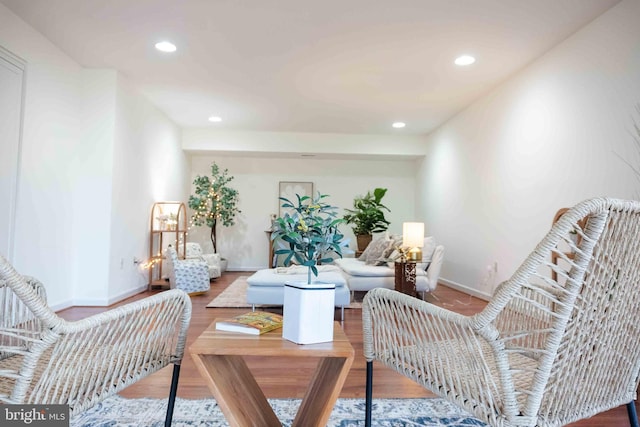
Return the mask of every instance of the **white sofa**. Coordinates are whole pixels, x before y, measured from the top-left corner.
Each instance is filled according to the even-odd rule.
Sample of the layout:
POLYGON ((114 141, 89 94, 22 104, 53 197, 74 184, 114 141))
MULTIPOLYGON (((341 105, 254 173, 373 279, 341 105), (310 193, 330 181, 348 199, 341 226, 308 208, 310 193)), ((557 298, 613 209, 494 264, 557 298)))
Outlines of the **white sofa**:
MULTIPOLYGON (((392 262, 386 263, 379 262, 380 266, 365 262, 368 253, 364 252, 360 258, 342 258, 334 260, 334 264, 340 268, 346 280, 349 291, 367 291, 379 287, 395 289, 395 269, 392 262)), ((425 292, 431 292, 436 289, 444 255, 444 246, 435 244, 433 237, 425 238, 425 245, 422 262, 418 263, 416 270, 416 289, 424 299, 425 292)), ((383 253, 383 258, 389 257, 389 253, 383 253)), ((373 254, 374 259, 377 254, 373 254)))
MULTIPOLYGON (((281 267, 273 269, 267 269, 259 270, 247 279, 248 286, 246 296, 247 303, 251 304, 254 311, 257 305, 283 305, 284 301, 284 283, 287 281, 307 281, 307 267, 297 266, 281 267)), ((318 276, 312 279, 322 282, 335 284, 335 306, 341 308, 341 319, 344 319, 344 307, 350 304, 351 295, 346 283, 346 279, 337 267, 329 265, 318 266, 318 276)))

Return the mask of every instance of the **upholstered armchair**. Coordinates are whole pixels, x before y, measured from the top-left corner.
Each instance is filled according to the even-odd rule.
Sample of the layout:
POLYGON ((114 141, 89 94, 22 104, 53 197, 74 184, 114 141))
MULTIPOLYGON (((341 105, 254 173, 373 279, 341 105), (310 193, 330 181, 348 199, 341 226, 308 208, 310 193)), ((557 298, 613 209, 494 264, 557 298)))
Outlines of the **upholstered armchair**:
POLYGON ((160 293, 78 321, 67 321, 59 317, 47 306, 45 288, 35 279, 22 276, 1 256, 0 257, 0 381, 0 404, 69 404, 72 417, 143 378, 170 364, 174 365, 165 425, 170 425, 175 401, 180 365, 183 357, 187 331, 191 316, 191 301, 183 291, 175 290, 160 293))
POLYGON ((366 425, 370 425, 374 360, 406 376, 493 426, 561 426, 625 404, 633 425, 637 425, 634 402, 640 374, 640 328, 637 314, 640 301, 640 202, 599 198, 582 202, 562 215, 510 279, 499 285, 492 299, 481 313, 465 316, 387 289, 374 289, 366 295, 363 306, 364 354, 367 362, 366 425), (551 262, 551 254, 557 254, 557 262, 551 262), (572 238, 572 233, 579 233, 579 239, 572 238))
POLYGON ((200 244, 193 242, 186 242, 186 259, 198 259, 206 262, 209 270, 209 279, 215 279, 221 276, 220 254, 211 253, 204 253, 200 244))
POLYGON ((208 265, 204 260, 198 259, 179 259, 177 252, 172 246, 168 246, 166 250, 166 258, 169 265, 169 280, 171 289, 177 288, 186 292, 190 295, 196 295, 204 293, 210 290, 209 271, 208 265))

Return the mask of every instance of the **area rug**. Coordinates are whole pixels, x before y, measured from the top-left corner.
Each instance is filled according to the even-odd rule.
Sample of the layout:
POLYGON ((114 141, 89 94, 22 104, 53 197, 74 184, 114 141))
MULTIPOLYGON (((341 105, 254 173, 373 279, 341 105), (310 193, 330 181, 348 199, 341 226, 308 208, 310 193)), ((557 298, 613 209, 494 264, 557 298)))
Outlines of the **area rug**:
MULTIPOLYGON (((249 308, 252 306, 246 302, 246 291, 248 286, 247 281, 248 276, 240 276, 233 282, 206 306, 210 308, 249 308)), ((361 308, 362 304, 360 301, 352 301, 350 305, 344 308, 361 308)), ((274 306, 263 305, 259 305, 259 307, 272 307, 274 306)))
MULTIPOLYGON (((452 427, 487 426, 485 424, 445 401, 437 398, 423 399, 374 399, 372 425, 376 427, 392 427, 425 426, 452 427)), ((87 411, 72 418, 70 423, 70 427, 94 427, 98 426, 121 427, 163 427, 167 399, 126 399, 119 396, 114 396, 91 408, 87 411)), ((229 426, 214 399, 193 400, 177 398, 175 406, 172 427, 189 426, 208 427, 229 426)), ((364 417, 365 405, 363 399, 338 399, 327 424, 328 427, 349 427, 364 426, 364 417)), ((300 399, 268 399, 283 426, 290 427, 300 404, 300 399)))

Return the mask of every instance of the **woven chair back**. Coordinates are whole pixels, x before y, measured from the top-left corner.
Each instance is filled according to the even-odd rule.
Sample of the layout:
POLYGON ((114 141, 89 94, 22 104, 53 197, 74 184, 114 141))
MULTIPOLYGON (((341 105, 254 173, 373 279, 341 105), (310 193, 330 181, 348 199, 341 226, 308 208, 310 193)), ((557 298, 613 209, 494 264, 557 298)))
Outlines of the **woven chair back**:
MULTIPOLYGON (((609 199, 593 199, 582 203, 562 214, 545 238, 512 277, 501 285, 485 311, 479 317, 497 315, 494 322, 510 361, 519 354, 539 361, 534 372, 525 382, 505 380, 505 389, 513 388, 512 403, 521 408, 521 415, 538 420, 538 425, 562 425, 632 401, 635 397, 640 369, 640 323, 637 314, 640 303, 640 203, 609 199)), ((512 378, 519 377, 514 369, 512 378)))

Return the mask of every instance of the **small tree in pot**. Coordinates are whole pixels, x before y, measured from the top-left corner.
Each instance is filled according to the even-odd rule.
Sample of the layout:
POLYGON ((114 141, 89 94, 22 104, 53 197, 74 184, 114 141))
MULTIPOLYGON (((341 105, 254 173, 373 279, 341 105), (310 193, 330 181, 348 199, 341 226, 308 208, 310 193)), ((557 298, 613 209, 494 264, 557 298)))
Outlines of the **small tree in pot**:
POLYGON ((353 203, 354 209, 345 209, 346 214, 343 217, 347 224, 351 224, 355 236, 356 234, 358 250, 363 251, 371 241, 373 233, 381 232, 387 230, 390 222, 386 220, 383 210, 390 211, 386 206, 381 203, 381 200, 387 192, 387 188, 377 188, 372 192, 367 192, 365 196, 359 196, 355 198, 353 203))
POLYGON ((272 241, 277 255, 287 255, 284 262, 286 266, 294 259, 298 264, 308 267, 308 283, 311 283, 311 275, 318 276, 317 264, 330 262, 337 257, 342 257, 342 249, 347 243, 343 240, 344 236, 338 229, 339 224, 344 223, 343 219, 337 218, 337 208, 326 203, 322 200, 328 196, 319 193, 314 198, 296 195, 297 199, 296 203, 281 197, 282 207, 292 209, 292 213, 285 213, 283 217, 277 218, 273 224, 272 241))
POLYGON ((228 175, 228 169, 221 170, 215 162, 211 166, 211 178, 207 176, 197 176, 193 182, 195 186, 195 193, 189 197, 188 206, 195 211, 191 218, 192 224, 196 226, 208 226, 211 230, 210 236, 214 250, 217 254, 217 234, 216 230, 219 222, 224 226, 228 227, 235 224, 235 215, 241 212, 237 206, 238 200, 238 191, 226 185, 235 178, 228 175))

